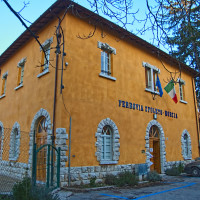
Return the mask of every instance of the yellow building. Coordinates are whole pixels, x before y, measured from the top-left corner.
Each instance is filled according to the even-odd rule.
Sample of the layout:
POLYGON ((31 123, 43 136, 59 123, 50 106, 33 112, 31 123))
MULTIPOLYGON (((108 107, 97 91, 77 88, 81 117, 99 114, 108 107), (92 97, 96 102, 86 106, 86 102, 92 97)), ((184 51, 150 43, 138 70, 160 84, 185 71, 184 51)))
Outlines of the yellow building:
POLYGON ((143 40, 109 21, 70 1, 59 0, 29 27, 37 35, 42 47, 36 41, 27 30, 0 56, 1 79, 0 84, 2 88, 0 102, 1 167, 9 168, 9 173, 15 176, 22 176, 27 169, 30 174, 32 167, 32 154, 34 130, 36 134, 36 142, 42 144, 51 143, 52 132, 55 136, 55 145, 61 147, 61 182, 64 186, 68 181, 69 165, 72 184, 88 183, 90 178, 94 176, 100 181, 109 173, 116 174, 125 170, 134 171, 136 164, 146 163, 150 169, 162 173, 170 166, 193 159, 199 156, 198 146, 199 142, 198 123, 194 84, 194 78, 196 71, 172 58, 167 54, 143 40), (164 89, 171 78, 169 71, 177 73, 172 75, 176 81, 175 87, 178 103, 174 102, 164 89), (72 3, 60 26, 60 35, 55 27, 58 27, 58 20, 55 15, 62 18, 66 10, 72 3), (158 74, 164 94, 161 98, 156 83, 158 74), (72 121, 70 143, 68 138, 70 125, 69 120, 71 116, 72 121), (56 49, 57 43, 57 37, 60 41, 60 49, 56 49), (28 148, 26 152, 21 152, 24 147, 28 148), (21 168, 20 174, 16 167, 21 168), (22 134, 23 130, 29 134, 22 134), (9 131, 5 132, 6 128, 10 128, 9 131), (70 160, 68 157, 70 149, 70 160))

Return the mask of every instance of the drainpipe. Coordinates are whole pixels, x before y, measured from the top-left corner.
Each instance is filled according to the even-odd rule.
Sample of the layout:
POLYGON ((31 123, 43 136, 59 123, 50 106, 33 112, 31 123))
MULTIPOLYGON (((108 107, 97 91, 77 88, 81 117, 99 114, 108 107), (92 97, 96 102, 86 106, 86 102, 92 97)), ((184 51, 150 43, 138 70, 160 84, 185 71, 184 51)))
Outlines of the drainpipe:
POLYGON ((200 156, 200 146, 199 145, 200 145, 199 141, 200 143, 199 138, 199 119, 197 111, 197 103, 195 90, 194 79, 196 77, 192 78, 193 93, 194 99, 195 112, 196 118, 197 131, 198 145, 199 154, 200 156))
MULTIPOLYGON (((60 48, 60 40, 61 36, 60 31, 60 19, 58 25, 58 26, 56 30, 56 34, 57 44, 55 54, 56 52, 56 59, 55 76, 55 80, 54 91, 54 95, 53 112, 53 119, 52 136, 52 145, 54 145, 55 137, 55 127, 56 111, 56 105, 57 89, 57 82, 58 66, 59 54, 61 53, 60 48)), ((51 155, 51 186, 53 186, 53 180, 54 164, 53 166, 54 160, 54 155, 53 150, 52 148, 51 155)))

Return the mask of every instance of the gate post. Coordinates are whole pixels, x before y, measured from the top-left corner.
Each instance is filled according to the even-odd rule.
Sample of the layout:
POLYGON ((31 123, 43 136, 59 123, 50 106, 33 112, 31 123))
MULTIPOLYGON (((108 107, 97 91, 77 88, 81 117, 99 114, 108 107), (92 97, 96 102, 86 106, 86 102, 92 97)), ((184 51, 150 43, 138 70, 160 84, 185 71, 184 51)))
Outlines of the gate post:
POLYGON ((36 183, 36 164, 35 166, 36 158, 36 151, 35 136, 35 129, 33 132, 33 142, 32 157, 32 184, 35 185, 36 183))
POLYGON ((48 148, 47 153, 47 174, 46 187, 49 188, 49 173, 50 169, 49 171, 50 165, 50 145, 48 145, 47 148, 48 148))
POLYGON ((34 142, 33 149, 33 155, 32 170, 32 182, 35 187, 36 183, 36 177, 37 169, 36 171, 37 165, 37 156, 36 149, 36 145, 34 142))

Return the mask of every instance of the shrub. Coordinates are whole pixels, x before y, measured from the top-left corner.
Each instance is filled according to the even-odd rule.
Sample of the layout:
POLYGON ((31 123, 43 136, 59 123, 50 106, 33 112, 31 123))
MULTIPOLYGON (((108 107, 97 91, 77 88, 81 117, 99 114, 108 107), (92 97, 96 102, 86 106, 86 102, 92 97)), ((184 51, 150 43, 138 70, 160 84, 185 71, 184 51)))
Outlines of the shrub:
POLYGON ((180 162, 178 166, 178 169, 180 173, 183 173, 184 171, 184 165, 180 162))
POLYGON ((25 200, 29 199, 29 198, 31 191, 31 187, 32 187, 31 183, 31 179, 29 177, 25 177, 23 180, 15 184, 13 188, 13 195, 15 200, 25 200))
POLYGON ((172 166, 174 167, 170 168, 165 171, 166 175, 173 176, 179 176, 181 173, 180 169, 181 170, 182 169, 175 166, 172 166))
POLYGON ((0 195, 0 200, 13 200, 13 197, 8 195, 0 195))
POLYGON ((107 174, 105 178, 105 184, 110 185, 116 185, 117 181, 117 177, 115 175, 111 174, 107 174))
POLYGON ((162 180, 161 176, 155 171, 150 171, 147 175, 147 179, 149 182, 153 182, 160 181, 162 180))
POLYGON ((46 188, 45 186, 33 186, 30 178, 29 177, 25 177, 23 180, 15 184, 13 188, 13 196, 14 200, 49 200, 55 200, 59 199, 57 197, 52 195, 51 192, 51 190, 46 188))
POLYGON ((118 176, 116 180, 116 185, 121 187, 123 186, 127 186, 125 185, 129 186, 133 186, 138 184, 138 178, 133 173, 126 171, 124 172, 122 172, 118 174, 118 176))
POLYGON ((91 187, 95 187, 96 186, 95 181, 96 181, 96 177, 92 177, 90 180, 90 185, 91 187))

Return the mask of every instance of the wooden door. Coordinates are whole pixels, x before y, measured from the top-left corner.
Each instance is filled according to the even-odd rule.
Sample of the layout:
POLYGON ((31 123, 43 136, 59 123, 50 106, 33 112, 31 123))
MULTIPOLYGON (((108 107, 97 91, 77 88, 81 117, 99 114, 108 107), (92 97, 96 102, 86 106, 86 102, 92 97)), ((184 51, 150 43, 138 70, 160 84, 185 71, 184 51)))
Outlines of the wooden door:
MULTIPOLYGON (((48 147, 44 147, 38 152, 37 157, 37 181, 40 181, 45 182, 46 180, 46 170, 47 150, 46 148, 48 147)), ((47 126, 45 117, 42 117, 39 121, 36 134, 36 139, 37 149, 47 143, 47 126)))
POLYGON ((154 170, 159 173, 161 173, 160 160, 160 140, 154 140, 153 143, 153 150, 154 164, 154 170))
POLYGON ((153 171, 153 170, 159 173, 161 173, 161 169, 160 156, 160 146, 159 131, 157 127, 156 126, 152 126, 150 130, 149 137, 149 143, 150 153, 153 157, 149 160, 153 163, 150 167, 150 170, 153 171))

